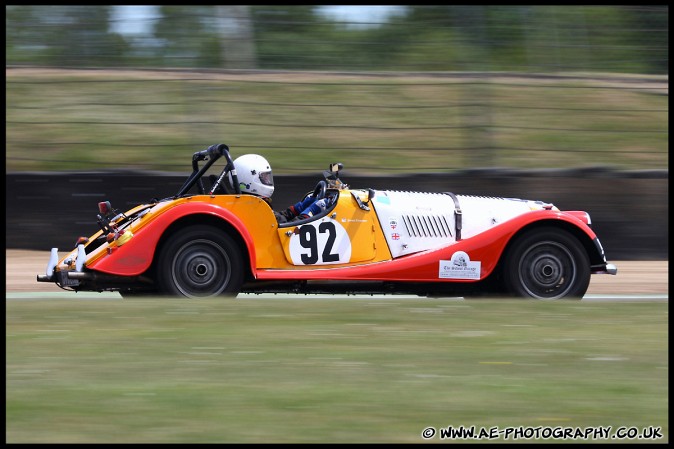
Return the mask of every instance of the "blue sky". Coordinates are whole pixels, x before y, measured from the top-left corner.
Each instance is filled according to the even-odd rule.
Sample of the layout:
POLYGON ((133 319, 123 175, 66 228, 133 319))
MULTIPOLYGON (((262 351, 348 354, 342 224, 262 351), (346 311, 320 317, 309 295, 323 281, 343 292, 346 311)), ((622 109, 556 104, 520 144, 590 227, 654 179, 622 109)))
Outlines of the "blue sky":
POLYGON ((352 22, 361 22, 365 23, 370 22, 374 23, 384 21, 389 17, 400 13, 404 10, 404 6, 374 5, 322 5, 320 11, 323 15, 328 16, 337 21, 352 22))

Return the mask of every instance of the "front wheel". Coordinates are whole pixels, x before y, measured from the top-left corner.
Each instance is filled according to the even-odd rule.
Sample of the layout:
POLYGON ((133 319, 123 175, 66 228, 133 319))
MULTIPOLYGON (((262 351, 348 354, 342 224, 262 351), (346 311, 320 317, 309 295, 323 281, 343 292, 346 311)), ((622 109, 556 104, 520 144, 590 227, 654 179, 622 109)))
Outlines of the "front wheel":
POLYGON ((588 289, 591 275, 589 257, 578 239, 565 230, 547 227, 533 230, 517 238, 512 244, 505 257, 503 269, 505 287, 512 294, 517 296, 548 300, 564 298, 582 298, 588 289))
POLYGON ((244 279, 244 259, 238 246, 232 238, 223 231, 211 226, 192 226, 174 234, 161 250, 158 260, 157 273, 158 286, 163 294, 174 296, 197 297, 206 297, 223 295, 236 296, 239 292, 244 279))

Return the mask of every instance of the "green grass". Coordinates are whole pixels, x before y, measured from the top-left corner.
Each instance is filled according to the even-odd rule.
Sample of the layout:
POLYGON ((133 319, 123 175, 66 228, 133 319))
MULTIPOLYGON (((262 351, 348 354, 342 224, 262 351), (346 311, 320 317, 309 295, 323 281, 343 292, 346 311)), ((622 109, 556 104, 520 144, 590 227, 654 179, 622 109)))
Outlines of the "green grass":
POLYGON ((47 71, 10 69, 6 71, 6 170, 93 170, 124 168, 189 172, 190 154, 215 143, 228 143, 235 157, 246 152, 264 153, 277 173, 323 170, 329 162, 341 161, 349 171, 370 173, 441 172, 473 167, 560 168, 603 165, 624 169, 666 169, 668 164, 668 98, 665 78, 654 78, 650 84, 634 84, 602 75, 603 81, 595 81, 592 76, 565 79, 436 77, 430 76, 380 76, 294 73, 269 75, 220 75, 140 71, 47 71))
POLYGON ((421 433, 425 427, 472 426, 590 427, 595 426, 659 427, 668 442, 668 303, 612 303, 413 299, 287 299, 280 297, 230 300, 8 300, 6 304, 6 442, 11 443, 345 443, 422 442, 421 433))

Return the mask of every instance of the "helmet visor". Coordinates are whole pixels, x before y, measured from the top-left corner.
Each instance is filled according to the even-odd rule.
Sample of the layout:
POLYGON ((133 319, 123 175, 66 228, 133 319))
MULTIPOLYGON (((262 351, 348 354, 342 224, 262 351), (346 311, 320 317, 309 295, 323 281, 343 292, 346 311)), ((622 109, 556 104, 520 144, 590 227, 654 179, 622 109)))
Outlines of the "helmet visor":
POLYGON ((260 172, 259 176, 261 183, 268 186, 272 186, 274 185, 273 180, 273 176, 271 171, 266 171, 268 172, 260 172))

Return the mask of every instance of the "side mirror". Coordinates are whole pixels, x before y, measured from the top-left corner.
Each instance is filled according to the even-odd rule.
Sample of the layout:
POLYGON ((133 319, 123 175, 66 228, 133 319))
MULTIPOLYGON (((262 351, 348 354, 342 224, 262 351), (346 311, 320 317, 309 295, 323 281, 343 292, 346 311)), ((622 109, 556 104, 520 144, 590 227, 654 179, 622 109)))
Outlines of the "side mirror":
POLYGON ((324 171, 323 174, 325 178, 328 182, 330 188, 344 189, 348 188, 348 185, 343 183, 339 178, 339 171, 343 169, 343 163, 334 163, 329 165, 328 171, 324 171))
POLYGON ((344 169, 343 168, 343 164, 341 163, 333 163, 335 164, 330 164, 329 169, 329 171, 335 174, 338 174, 340 170, 344 169))

